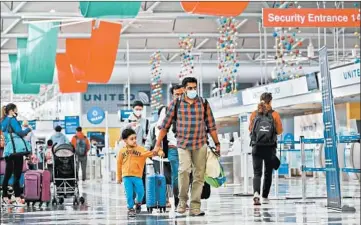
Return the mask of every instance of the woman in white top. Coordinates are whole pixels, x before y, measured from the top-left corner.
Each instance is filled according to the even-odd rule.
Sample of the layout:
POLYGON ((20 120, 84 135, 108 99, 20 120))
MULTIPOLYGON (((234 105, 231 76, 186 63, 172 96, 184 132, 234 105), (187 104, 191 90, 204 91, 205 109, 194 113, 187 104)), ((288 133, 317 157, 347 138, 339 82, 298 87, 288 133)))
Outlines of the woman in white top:
MULTIPOLYGON (((169 162, 171 169, 171 182, 173 190, 173 193, 175 197, 175 206, 177 206, 179 201, 178 198, 179 189, 178 188, 178 173, 179 163, 177 145, 177 140, 173 131, 172 126, 168 132, 166 136, 163 140, 163 145, 162 147, 165 154, 165 158, 167 158, 169 162)), ((167 107, 163 106, 158 111, 158 119, 157 123, 152 126, 148 134, 147 139, 145 144, 145 148, 151 151, 154 147, 160 131, 158 127, 160 127, 166 115, 167 107)), ((157 171, 157 164, 160 164, 154 161, 159 161, 159 157, 153 157, 155 168, 157 171)), ((167 164, 165 164, 164 167, 165 176, 167 177, 167 164)))

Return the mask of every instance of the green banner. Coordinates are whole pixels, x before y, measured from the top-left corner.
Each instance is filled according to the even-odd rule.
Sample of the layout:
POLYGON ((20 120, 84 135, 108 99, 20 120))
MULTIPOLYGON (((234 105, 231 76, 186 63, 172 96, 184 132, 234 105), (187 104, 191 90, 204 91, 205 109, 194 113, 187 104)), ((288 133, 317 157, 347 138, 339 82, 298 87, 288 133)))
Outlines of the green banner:
POLYGON ((11 67, 11 73, 12 85, 13 93, 16 94, 39 94, 40 92, 40 85, 36 85, 26 84, 22 83, 22 82, 19 75, 20 75, 19 69, 20 67, 20 62, 19 62, 17 54, 9 54, 9 60, 11 67))
POLYGON ((20 68, 20 73, 22 82, 26 84, 52 84, 54 75, 56 54, 58 38, 58 27, 53 27, 60 23, 54 22, 49 23, 39 23, 29 24, 28 30, 29 34, 28 39, 20 38, 18 40, 18 50, 21 67, 20 68))
POLYGON ((82 1, 80 2, 79 2, 81 14, 86 18, 134 18, 137 16, 141 6, 141 2, 139 1, 124 2, 114 1, 109 2, 105 1, 104 2, 100 1, 91 2, 87 1, 82 1))

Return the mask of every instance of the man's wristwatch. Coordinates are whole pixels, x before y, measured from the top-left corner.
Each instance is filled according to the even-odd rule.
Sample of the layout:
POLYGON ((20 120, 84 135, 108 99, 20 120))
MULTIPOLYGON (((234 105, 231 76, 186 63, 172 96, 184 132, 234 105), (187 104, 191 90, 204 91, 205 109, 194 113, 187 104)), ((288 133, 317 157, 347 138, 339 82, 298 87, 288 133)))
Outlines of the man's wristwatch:
POLYGON ((214 146, 220 146, 220 143, 218 142, 214 144, 216 145, 214 146))

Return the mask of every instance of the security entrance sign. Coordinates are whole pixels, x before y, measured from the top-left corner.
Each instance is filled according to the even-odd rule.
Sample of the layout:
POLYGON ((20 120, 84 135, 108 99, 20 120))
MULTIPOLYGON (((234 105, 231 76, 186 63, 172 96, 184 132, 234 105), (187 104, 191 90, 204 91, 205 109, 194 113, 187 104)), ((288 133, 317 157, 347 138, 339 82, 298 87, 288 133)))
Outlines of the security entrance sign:
POLYGON ((337 147, 337 138, 335 116, 335 110, 332 89, 331 81, 328 62, 327 52, 327 48, 324 47, 319 50, 319 58, 321 79, 322 101, 322 107, 324 128, 325 150, 326 183, 327 187, 327 206, 331 208, 341 209, 341 202, 340 179, 340 172, 338 160, 337 147))

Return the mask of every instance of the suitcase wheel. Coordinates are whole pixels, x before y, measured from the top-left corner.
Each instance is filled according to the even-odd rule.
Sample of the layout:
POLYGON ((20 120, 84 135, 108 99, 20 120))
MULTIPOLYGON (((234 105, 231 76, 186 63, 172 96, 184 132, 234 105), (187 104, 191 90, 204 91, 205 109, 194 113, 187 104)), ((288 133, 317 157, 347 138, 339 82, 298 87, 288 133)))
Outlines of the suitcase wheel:
POLYGON ((42 207, 43 203, 42 201, 40 202, 39 203, 39 208, 42 207))
POLYGON ((36 201, 32 202, 32 207, 34 207, 36 202, 34 202, 36 201))
POLYGON ((82 206, 85 202, 85 198, 84 197, 80 197, 79 200, 79 201, 82 206))
POLYGON ((25 202, 27 203, 27 207, 30 207, 30 202, 29 201, 25 202))
POLYGON ((52 203, 53 207, 55 205, 57 205, 57 202, 56 198, 53 198, 52 203))
POLYGON ((50 201, 46 202, 46 207, 49 207, 50 205, 50 201))

